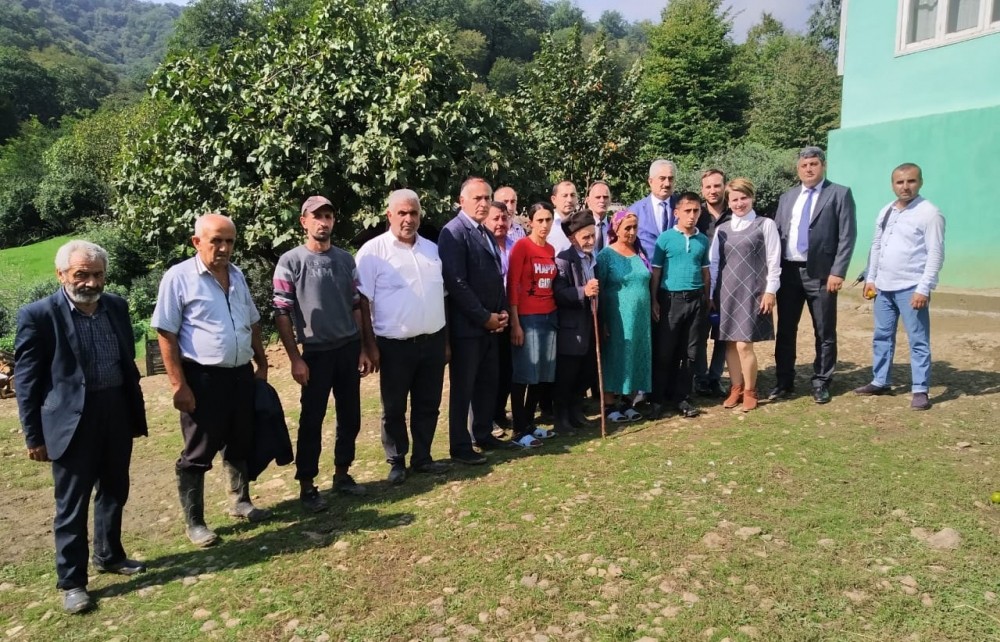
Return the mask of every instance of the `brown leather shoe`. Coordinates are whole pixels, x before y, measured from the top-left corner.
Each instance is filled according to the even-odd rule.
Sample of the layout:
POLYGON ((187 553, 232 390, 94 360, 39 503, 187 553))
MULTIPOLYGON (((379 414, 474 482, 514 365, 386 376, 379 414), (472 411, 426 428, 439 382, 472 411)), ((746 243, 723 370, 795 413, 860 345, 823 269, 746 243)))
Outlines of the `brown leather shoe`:
POLYGON ((723 407, 727 409, 735 408, 743 401, 744 393, 744 387, 741 383, 740 385, 732 384, 729 394, 723 402, 723 407))
POLYGON ((749 412, 756 409, 758 405, 757 391, 754 389, 745 389, 743 395, 743 401, 742 412, 749 412))

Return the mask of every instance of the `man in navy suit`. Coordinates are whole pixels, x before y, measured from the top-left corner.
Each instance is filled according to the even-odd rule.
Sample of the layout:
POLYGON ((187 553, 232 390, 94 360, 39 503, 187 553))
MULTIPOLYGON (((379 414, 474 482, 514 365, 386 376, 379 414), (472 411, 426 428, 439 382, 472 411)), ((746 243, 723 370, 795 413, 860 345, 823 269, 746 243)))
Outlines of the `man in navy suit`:
POLYGON ((125 299, 112 294, 103 294, 108 255, 100 246, 76 239, 62 246, 55 255, 56 272, 62 287, 52 295, 22 308, 18 313, 15 346, 16 396, 30 460, 52 463, 56 512, 53 527, 56 551, 57 587, 63 591, 63 609, 78 614, 94 606, 88 591, 88 515, 91 493, 96 489, 94 504, 94 565, 98 571, 128 575, 145 571, 145 565, 127 558, 121 540, 122 513, 129 494, 129 470, 133 437, 147 434, 144 403, 135 362, 134 337, 125 299))
POLYGON ((459 202, 461 210, 440 232, 438 247, 447 294, 449 337, 451 352, 450 373, 449 420, 450 452, 452 460, 469 465, 483 464, 487 459, 473 449, 473 438, 481 450, 495 449, 508 443, 492 436, 492 422, 495 411, 498 382, 498 335, 508 324, 507 301, 501 271, 501 258, 492 234, 484 226, 492 198, 492 189, 484 179, 473 177, 462 183, 459 202), (472 413, 472 433, 470 437, 468 423, 470 404, 472 413))
POLYGON ((813 325, 815 341, 815 358, 813 363, 812 394, 815 403, 822 404, 830 402, 829 390, 837 360, 837 296, 842 287, 856 241, 856 207, 850 188, 825 180, 825 153, 819 147, 806 147, 798 153, 797 171, 801 184, 781 195, 775 219, 782 245, 781 283, 777 296, 778 323, 775 347, 776 383, 768 398, 774 400, 789 397, 793 391, 798 326, 804 304, 808 306, 813 325))
POLYGON ((652 257, 656 241, 661 233, 672 228, 677 221, 673 213, 676 205, 676 197, 673 193, 675 177, 677 172, 675 164, 670 160, 658 159, 652 162, 649 171, 648 182, 650 189, 650 195, 630 205, 628 210, 637 215, 639 228, 638 237, 641 248, 647 257, 652 257))

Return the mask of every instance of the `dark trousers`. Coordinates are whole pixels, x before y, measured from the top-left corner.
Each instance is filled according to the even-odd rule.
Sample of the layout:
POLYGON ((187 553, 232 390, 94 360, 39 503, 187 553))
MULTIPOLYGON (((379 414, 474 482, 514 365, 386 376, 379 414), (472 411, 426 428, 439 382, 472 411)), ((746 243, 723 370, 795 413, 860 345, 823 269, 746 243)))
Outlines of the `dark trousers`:
POLYGON ((79 423, 67 450, 58 460, 52 462, 56 514, 53 524, 56 553, 57 587, 64 590, 87 587, 88 581, 88 512, 92 491, 96 490, 94 501, 94 561, 103 565, 110 565, 123 561, 126 556, 121 541, 122 512, 129 496, 129 470, 133 438, 129 424, 129 405, 120 387, 87 394, 79 423))
POLYGON ((716 339, 712 340, 713 346, 711 360, 708 359, 708 343, 712 329, 712 325, 708 314, 703 310, 702 318, 699 322, 698 327, 699 331, 697 352, 694 364, 694 375, 699 385, 708 385, 720 382, 726 363, 726 342, 716 339))
POLYGON ((356 440, 360 430, 361 419, 360 402, 360 376, 358 365, 361 349, 360 339, 335 349, 303 352, 303 358, 309 368, 309 381, 301 390, 301 410, 296 449, 296 480, 311 481, 318 475, 320 454, 322 450, 322 424, 326 414, 329 398, 333 393, 336 417, 334 452, 334 467, 349 467, 355 459, 356 440))
POLYGON ((254 403, 254 391, 253 370, 250 364, 233 368, 207 366, 185 361, 182 365, 186 380, 194 395, 196 407, 193 413, 181 413, 180 419, 184 448, 176 464, 177 469, 188 469, 204 473, 211 469, 214 456, 222 449, 225 461, 241 462, 246 460, 253 447, 254 403))
POLYGON ((449 421, 450 455, 454 456, 472 453, 472 438, 488 441, 491 436, 493 418, 495 410, 498 379, 498 335, 493 333, 471 338, 451 338, 449 421), (471 437, 468 426, 470 406, 472 413, 472 432, 471 437))
POLYGON ((678 403, 689 397, 692 383, 691 366, 697 355, 699 333, 698 324, 702 316, 703 291, 670 292, 660 289, 657 294, 660 310, 660 318, 656 325, 657 347, 653 372, 653 399, 661 403, 668 401, 678 403))
POLYGON ((510 339, 510 326, 498 335, 498 380, 496 406, 494 413, 494 420, 504 420, 506 416, 506 406, 511 393, 512 373, 512 351, 510 339))
POLYGON ((815 388, 829 386, 835 370, 837 358, 837 295, 827 291, 824 279, 809 278, 804 264, 784 261, 782 265, 781 284, 777 296, 777 309, 778 317, 775 353, 777 386, 791 389, 794 384, 797 334, 804 303, 808 306, 813 325, 815 341, 815 358, 813 364, 812 386, 815 388))
POLYGON ((582 399, 597 377, 596 370, 596 354, 594 342, 592 339, 587 353, 580 355, 557 354, 556 371, 556 376, 553 388, 553 397, 560 403, 565 405, 582 399))
POLYGON ((436 333, 405 340, 396 340, 379 337, 377 341, 380 354, 380 392, 383 411, 382 416, 381 438, 388 463, 395 465, 405 465, 405 458, 410 446, 407 430, 406 417, 407 397, 410 402, 410 429, 413 445, 411 465, 418 466, 432 462, 431 449, 439 414, 445 365, 445 331, 441 330, 436 333))

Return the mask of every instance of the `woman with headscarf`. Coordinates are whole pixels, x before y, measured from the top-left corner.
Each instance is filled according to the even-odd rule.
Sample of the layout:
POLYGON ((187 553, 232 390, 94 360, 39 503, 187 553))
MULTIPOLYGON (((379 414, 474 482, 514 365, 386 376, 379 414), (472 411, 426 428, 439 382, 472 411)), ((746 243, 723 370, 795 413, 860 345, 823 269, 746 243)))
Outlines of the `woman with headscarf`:
POLYGON ((643 417, 632 405, 631 400, 637 392, 651 389, 651 369, 652 357, 650 296, 649 285, 651 270, 648 260, 637 246, 638 219, 635 213, 627 211, 618 211, 612 218, 608 236, 609 244, 598 254, 595 274, 600 284, 599 307, 602 336, 602 365, 605 388, 604 413, 611 422, 635 421, 643 417))
POLYGON ((719 339, 727 342, 727 361, 732 387, 723 404, 724 408, 735 408, 741 404, 744 412, 755 410, 758 402, 756 387, 758 368, 754 347, 755 342, 775 339, 772 312, 775 305, 775 296, 780 284, 780 238, 773 220, 757 215, 753 209, 755 188, 747 178, 735 178, 726 185, 732 218, 717 228, 709 253, 713 295, 720 316, 719 339))

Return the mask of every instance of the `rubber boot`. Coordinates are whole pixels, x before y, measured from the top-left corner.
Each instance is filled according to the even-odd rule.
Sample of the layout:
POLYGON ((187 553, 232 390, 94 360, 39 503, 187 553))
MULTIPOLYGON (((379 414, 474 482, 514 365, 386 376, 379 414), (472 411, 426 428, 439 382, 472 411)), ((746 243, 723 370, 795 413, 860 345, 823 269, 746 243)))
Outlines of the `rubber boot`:
POLYGON ((223 465, 229 480, 229 495, 231 501, 229 511, 230 516, 247 520, 251 522, 260 522, 270 518, 271 514, 269 510, 256 508, 251 501, 249 491, 249 479, 245 462, 232 462, 224 460, 223 465))
POLYGON ((728 397, 723 402, 723 407, 729 409, 735 408, 743 401, 744 391, 744 387, 741 383, 740 385, 732 384, 728 397))
POLYGON ((177 468, 176 472, 179 497, 186 524, 186 535, 193 544, 199 547, 207 547, 215 544, 218 539, 217 535, 206 526, 204 519, 204 473, 185 469, 177 468))

